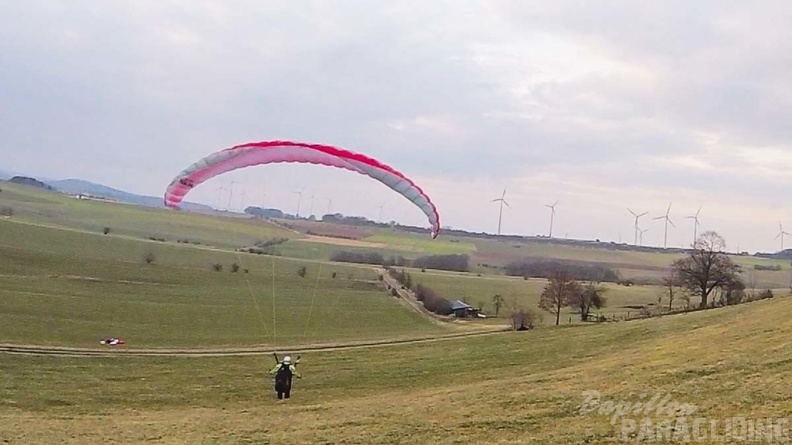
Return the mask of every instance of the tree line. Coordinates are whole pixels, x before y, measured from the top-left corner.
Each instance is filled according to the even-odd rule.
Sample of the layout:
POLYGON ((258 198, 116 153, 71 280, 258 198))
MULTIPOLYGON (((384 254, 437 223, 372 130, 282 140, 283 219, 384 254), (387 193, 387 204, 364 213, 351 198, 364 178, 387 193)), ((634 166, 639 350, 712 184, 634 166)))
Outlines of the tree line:
MULTIPOLYGON (((773 297, 772 291, 768 290, 756 293, 746 291, 746 285, 740 275, 743 269, 727 255, 725 239, 713 231, 706 231, 699 236, 685 257, 673 261, 670 266, 670 272, 662 279, 669 312, 674 310, 674 302, 681 300, 686 301, 685 310, 691 310, 690 298, 698 298, 698 309, 732 305, 773 297)), ((606 289, 600 285, 603 275, 578 281, 575 269, 565 268, 558 268, 551 273, 540 297, 539 308, 555 316, 555 324, 559 325, 561 312, 566 308, 572 307, 579 313, 582 321, 588 320, 592 309, 599 309, 605 307, 607 300, 605 296, 606 289)), ((496 303, 496 314, 499 307, 496 303)))
POLYGON ((380 265, 384 267, 410 267, 422 269, 431 269, 462 272, 467 272, 470 270, 469 261, 469 256, 462 254, 436 255, 422 256, 411 260, 401 256, 392 256, 386 257, 377 252, 371 251, 335 251, 331 256, 331 261, 365 264, 380 265))
POLYGON ((438 315, 450 315, 452 312, 450 302, 435 290, 421 284, 414 283, 411 274, 403 269, 399 270, 390 267, 386 267, 387 273, 405 288, 413 291, 417 300, 423 304, 424 308, 438 315))
POLYGON ((619 274, 616 270, 599 265, 583 264, 565 261, 547 260, 542 260, 532 261, 524 259, 511 262, 505 266, 505 274, 512 276, 543 278, 549 279, 559 273, 563 273, 573 279, 577 280, 607 282, 618 282, 621 280, 619 274))

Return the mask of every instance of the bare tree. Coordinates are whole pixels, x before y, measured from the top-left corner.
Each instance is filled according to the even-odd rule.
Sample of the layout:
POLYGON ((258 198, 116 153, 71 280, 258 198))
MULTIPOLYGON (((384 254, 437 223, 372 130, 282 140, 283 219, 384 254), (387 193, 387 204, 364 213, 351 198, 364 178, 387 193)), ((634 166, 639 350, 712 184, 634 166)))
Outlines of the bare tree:
POLYGON ((700 307, 708 307, 708 298, 714 289, 733 287, 739 280, 740 267, 732 262, 730 258, 724 253, 725 246, 725 240, 714 231, 708 231, 701 234, 693 245, 693 252, 684 258, 678 259, 672 263, 672 268, 678 275, 681 285, 687 289, 693 294, 700 297, 700 307))
POLYGON ((525 309, 520 309, 512 313, 511 318, 513 330, 530 330, 536 327, 539 322, 541 322, 541 315, 531 309, 523 310, 525 309))
POLYGON ((606 298, 603 294, 608 290, 598 283, 600 282, 591 281, 586 286, 581 288, 581 291, 571 294, 570 297, 569 305, 575 307, 580 310, 581 317, 581 321, 587 321, 590 312, 592 308, 600 309, 606 306, 606 298))
POLYGON ((555 315, 555 324, 559 326, 560 320, 560 314, 563 308, 569 306, 578 296, 582 292, 582 288, 578 282, 571 279, 567 273, 563 271, 557 271, 551 276, 541 295, 539 303, 539 308, 555 315))
POLYGON ((497 294, 493 297, 493 303, 495 310, 495 317, 497 318, 499 314, 499 312, 504 302, 504 298, 501 295, 497 294))
POLYGON ((678 294, 681 283, 678 271, 676 269, 672 268, 668 275, 662 278, 662 282, 665 288, 665 293, 668 298, 668 309, 670 312, 673 308, 673 303, 678 294))

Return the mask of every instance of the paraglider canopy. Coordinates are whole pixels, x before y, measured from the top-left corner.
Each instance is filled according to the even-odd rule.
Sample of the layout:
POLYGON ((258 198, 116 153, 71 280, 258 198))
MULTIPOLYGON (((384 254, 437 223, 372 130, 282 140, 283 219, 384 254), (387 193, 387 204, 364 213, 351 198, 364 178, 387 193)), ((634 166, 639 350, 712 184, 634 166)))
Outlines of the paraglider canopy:
POLYGON ((213 153, 199 160, 185 169, 174 178, 167 188, 164 198, 165 205, 177 208, 186 194, 201 183, 216 176, 236 169, 258 165, 287 162, 306 163, 336 167, 366 175, 377 180, 403 196, 422 210, 427 217, 431 227, 430 231, 432 238, 436 238, 440 231, 439 215, 429 196, 409 178, 391 167, 364 155, 343 149, 325 145, 277 140, 242 144, 213 153))

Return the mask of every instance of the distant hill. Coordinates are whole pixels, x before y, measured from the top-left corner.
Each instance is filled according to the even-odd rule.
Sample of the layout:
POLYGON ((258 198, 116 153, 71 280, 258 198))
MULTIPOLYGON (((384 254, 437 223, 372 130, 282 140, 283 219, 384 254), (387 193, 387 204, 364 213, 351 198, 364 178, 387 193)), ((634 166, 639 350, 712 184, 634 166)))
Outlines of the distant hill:
MULTIPOLYGON (((102 185, 79 179, 51 180, 47 183, 54 188, 62 192, 72 194, 77 194, 81 193, 95 196, 108 198, 123 202, 152 207, 157 207, 161 208, 165 207, 162 197, 157 197, 134 194, 102 185)), ((210 211, 214 210, 209 206, 201 204, 188 202, 183 202, 180 207, 186 210, 210 211)))
POLYGON ((42 182, 34 178, 23 176, 14 176, 8 181, 12 183, 30 186, 41 188, 47 190, 51 190, 54 188, 49 185, 42 182))

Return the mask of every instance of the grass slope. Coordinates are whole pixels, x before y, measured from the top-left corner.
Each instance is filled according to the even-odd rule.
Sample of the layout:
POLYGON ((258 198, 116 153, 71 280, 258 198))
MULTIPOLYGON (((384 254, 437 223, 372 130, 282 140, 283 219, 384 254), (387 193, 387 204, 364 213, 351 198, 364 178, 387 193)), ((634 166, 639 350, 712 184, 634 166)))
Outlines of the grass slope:
MULTIPOLYGON (((274 400, 265 371, 272 363, 270 357, 226 358, 71 358, 0 356, 0 436, 14 443, 152 442, 157 443, 342 443, 353 444, 424 443, 448 444, 543 443, 565 444, 620 442, 621 423, 611 424, 611 415, 580 412, 584 391, 600 391, 602 401, 637 402, 640 394, 670 394, 675 401, 696 406, 695 416, 718 422, 718 431, 723 435, 725 419, 736 415, 749 418, 788 417, 792 412, 787 389, 792 375, 792 344, 782 340, 792 335, 792 299, 785 298, 658 319, 603 325, 540 329, 529 332, 357 350, 314 353, 302 357, 303 380, 297 381, 293 399, 283 404, 274 400)), ((666 416, 650 417, 656 425, 666 416)))
MULTIPOLYGON (((233 248, 250 245, 257 241, 279 237, 291 239, 277 249, 284 256, 328 261, 336 250, 377 251, 386 256, 414 257, 431 254, 465 253, 471 256, 471 265, 475 273, 492 274, 495 270, 484 265, 501 266, 518 259, 544 260, 558 259, 596 263, 619 270, 624 278, 656 283, 667 271, 669 264, 680 255, 658 252, 624 251, 532 241, 516 242, 476 239, 446 235, 432 241, 425 236, 386 229, 365 228, 310 221, 281 221, 300 231, 339 237, 358 239, 379 245, 375 248, 363 248, 313 242, 305 242, 305 235, 277 225, 239 215, 221 214, 213 215, 157 209, 105 202, 79 200, 56 193, 19 185, 3 183, 3 191, 0 195, 0 206, 14 207, 14 219, 42 224, 79 229, 97 233, 110 226, 112 233, 139 238, 163 238, 171 241, 182 240, 226 248, 233 248)), ((792 269, 787 261, 733 255, 734 261, 744 267, 745 282, 752 282, 756 289, 770 289, 789 288, 792 284, 792 269), (755 265, 778 266, 781 270, 754 270, 755 265)))
MULTIPOLYGON (((501 317, 510 313, 513 307, 530 308, 537 311, 540 297, 548 280, 537 278, 527 279, 502 276, 483 276, 479 277, 470 274, 437 272, 406 269, 416 282, 432 288, 449 299, 460 299, 472 305, 483 308, 488 315, 494 315, 495 311, 493 300, 495 294, 501 295, 505 301, 501 309, 501 317)), ((659 286, 622 286, 611 283, 603 283, 602 287, 606 290, 607 306, 601 310, 593 310, 591 314, 616 315, 636 314, 637 310, 626 306, 636 306, 658 304, 658 297, 665 297, 665 289, 659 286)), ((580 314, 574 314, 572 308, 562 310, 561 323, 579 322, 580 314)), ((546 312, 542 314, 545 323, 555 323, 553 314, 546 312)), ((675 301, 674 306, 682 306, 682 301, 675 301)))
POLYGON ((84 230, 94 233, 101 233, 105 227, 109 227, 112 234, 129 236, 137 238, 163 238, 170 241, 182 240, 223 247, 236 247, 252 245, 255 241, 278 237, 292 238, 300 236, 293 232, 262 221, 248 218, 237 218, 153 208, 103 201, 81 200, 57 193, 13 184, 3 184, 3 190, 0 194, 0 205, 13 207, 15 220, 53 226, 84 230))
POLYGON ((96 346, 100 338, 111 335, 126 338, 133 347, 189 347, 270 344, 293 344, 418 336, 444 332, 442 328, 403 308, 398 301, 377 287, 376 277, 371 269, 337 264, 326 264, 230 252, 213 249, 46 227, 0 219, 0 337, 6 342, 90 346, 96 346), (150 252, 157 258, 153 264, 145 264, 141 257, 150 252), (307 266, 306 277, 300 278, 296 273, 301 264, 307 266), (211 266, 216 263, 224 265, 223 272, 214 272, 211 266), (233 262, 241 266, 239 273, 230 273, 233 262))

